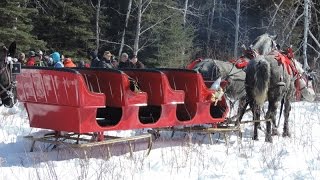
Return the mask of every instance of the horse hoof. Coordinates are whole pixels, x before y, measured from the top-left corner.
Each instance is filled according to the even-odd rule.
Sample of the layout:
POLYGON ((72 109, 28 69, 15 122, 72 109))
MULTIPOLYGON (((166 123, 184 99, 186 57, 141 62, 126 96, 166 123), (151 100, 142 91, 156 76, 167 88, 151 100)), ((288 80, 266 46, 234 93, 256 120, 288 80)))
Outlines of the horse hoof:
POLYGON ((272 136, 276 136, 280 134, 279 133, 277 129, 272 129, 272 136))
POLYGON ((283 132, 282 136, 285 137, 291 137, 291 134, 288 132, 283 132))
POLYGON ((266 135, 265 142, 267 142, 272 143, 273 141, 272 136, 268 135, 267 137, 266 135))
POLYGON ((257 137, 252 137, 252 140, 259 141, 259 138, 257 137))

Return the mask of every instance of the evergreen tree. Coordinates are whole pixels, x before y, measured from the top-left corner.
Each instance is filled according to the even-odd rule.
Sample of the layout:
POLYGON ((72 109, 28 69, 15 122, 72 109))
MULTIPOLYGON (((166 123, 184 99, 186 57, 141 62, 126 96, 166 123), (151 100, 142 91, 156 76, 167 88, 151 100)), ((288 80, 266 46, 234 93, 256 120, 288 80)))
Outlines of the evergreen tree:
MULTIPOLYGON (((178 7, 177 3, 173 1, 169 0, 154 0, 151 6, 144 10, 141 26, 140 48, 139 55, 140 59, 150 67, 154 66, 169 67, 183 67, 189 59, 191 52, 190 50, 192 46, 193 38, 193 28, 189 26, 189 24, 184 27, 183 24, 183 15, 180 10, 175 9, 174 7, 178 7)), ((132 34, 128 34, 129 43, 133 45, 135 26, 133 26, 131 33, 132 34)), ((137 21, 135 18, 133 22, 137 21)))
POLYGON ((94 40, 90 42, 90 39, 94 39, 94 26, 90 21, 93 15, 93 11, 91 7, 87 4, 85 0, 79 0, 75 1, 69 0, 62 1, 47 1, 48 8, 40 12, 40 16, 34 17, 37 27, 34 32, 43 39, 46 39, 49 48, 53 50, 59 51, 64 54, 67 54, 73 56, 85 56, 88 49, 94 48, 94 40))
POLYGON ((169 20, 159 27, 158 32, 159 41, 156 45, 157 53, 155 53, 158 64, 163 67, 178 67, 183 68, 189 62, 191 54, 193 53, 192 44, 194 37, 193 32, 194 34, 193 28, 190 26, 183 27, 181 22, 183 17, 181 13, 173 12, 175 14, 169 20))
POLYGON ((45 42, 36 38, 31 32, 33 29, 32 20, 30 16, 32 14, 37 14, 37 9, 27 8, 24 0, 12 0, 10 1, 0 1, 0 38, 3 43, 7 44, 13 41, 16 41, 18 50, 23 51, 27 51, 31 49, 41 48, 45 48, 45 42))

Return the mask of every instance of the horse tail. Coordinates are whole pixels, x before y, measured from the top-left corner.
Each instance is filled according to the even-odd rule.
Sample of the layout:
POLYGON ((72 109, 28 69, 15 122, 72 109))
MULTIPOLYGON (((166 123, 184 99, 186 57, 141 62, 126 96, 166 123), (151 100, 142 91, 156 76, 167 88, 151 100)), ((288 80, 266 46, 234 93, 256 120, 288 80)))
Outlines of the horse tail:
POLYGON ((270 78, 270 65, 266 60, 262 59, 256 64, 254 79, 255 81, 254 92, 254 98, 258 105, 262 105, 265 101, 267 98, 267 94, 269 86, 270 78))

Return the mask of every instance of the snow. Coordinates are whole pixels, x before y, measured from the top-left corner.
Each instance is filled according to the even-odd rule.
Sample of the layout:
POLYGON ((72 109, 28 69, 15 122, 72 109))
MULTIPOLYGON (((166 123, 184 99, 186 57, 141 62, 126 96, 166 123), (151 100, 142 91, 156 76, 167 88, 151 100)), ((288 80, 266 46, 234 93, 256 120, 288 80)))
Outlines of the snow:
MULTIPOLYGON (((27 114, 22 105, 18 105, 11 109, 0 107, 0 179, 18 180, 35 179, 146 179, 224 179, 320 179, 320 108, 319 103, 296 102, 292 104, 292 110, 290 116, 290 124, 291 138, 285 138, 281 137, 282 126, 279 127, 280 136, 275 136, 272 143, 264 143, 264 133, 259 130, 259 141, 252 141, 253 128, 251 124, 242 125, 243 138, 239 139, 234 133, 227 138, 229 143, 225 143, 225 139, 217 134, 214 135, 214 144, 210 144, 207 136, 200 134, 193 134, 191 139, 182 133, 176 133, 172 139, 169 132, 161 133, 161 138, 155 142, 150 155, 146 156, 147 143, 139 143, 135 145, 137 150, 131 158, 126 144, 118 144, 111 147, 113 156, 108 158, 105 146, 100 146, 89 148, 75 149, 64 147, 59 147, 53 150, 45 143, 36 143, 36 148, 34 152, 29 152, 31 145, 31 141, 23 136, 39 134, 39 136, 49 131, 29 127, 27 114)), ((110 134, 127 135, 134 135, 136 131, 123 131, 119 132, 110 132, 110 134)), ((249 112, 243 119, 247 120, 252 119, 249 112)))

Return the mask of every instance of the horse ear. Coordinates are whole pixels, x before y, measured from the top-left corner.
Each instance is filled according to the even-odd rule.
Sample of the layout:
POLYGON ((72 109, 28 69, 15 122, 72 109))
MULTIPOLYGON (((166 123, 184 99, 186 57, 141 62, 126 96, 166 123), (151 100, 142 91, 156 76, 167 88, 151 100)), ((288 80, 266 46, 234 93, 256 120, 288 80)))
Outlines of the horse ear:
POLYGON ((16 41, 12 42, 10 46, 9 45, 8 56, 14 57, 14 56, 16 52, 16 42, 14 42, 16 41))
POLYGON ((241 48, 243 51, 248 49, 246 47, 246 46, 247 45, 243 44, 242 43, 241 48))
POLYGON ((270 37, 274 40, 276 40, 278 36, 279 35, 270 35, 270 37))

